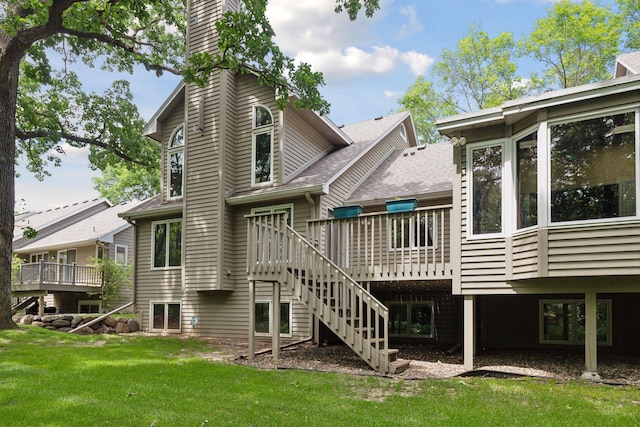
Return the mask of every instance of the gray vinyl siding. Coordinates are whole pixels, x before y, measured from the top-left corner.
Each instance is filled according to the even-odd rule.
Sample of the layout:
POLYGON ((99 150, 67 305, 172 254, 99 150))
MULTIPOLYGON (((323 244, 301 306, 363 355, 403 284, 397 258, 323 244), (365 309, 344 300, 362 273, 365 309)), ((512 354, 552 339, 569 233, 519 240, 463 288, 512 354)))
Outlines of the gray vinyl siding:
MULTIPOLYGON (((116 255, 115 250, 116 245, 123 245, 127 247, 127 257, 128 255, 127 265, 132 266, 132 269, 135 268, 134 261, 135 248, 134 243, 134 230, 132 226, 127 228, 114 236, 114 243, 110 248, 110 258, 114 260, 116 255)), ((133 287, 131 282, 126 286, 120 288, 120 296, 116 305, 120 306, 133 300, 133 287)), ((133 309, 129 308, 125 311, 129 312, 133 309)), ((134 279, 130 276, 130 280, 134 279)))
POLYGON ((332 147, 326 140, 313 129, 291 108, 285 111, 284 154, 283 166, 285 183, 292 176, 308 167, 325 153, 329 152, 332 147))

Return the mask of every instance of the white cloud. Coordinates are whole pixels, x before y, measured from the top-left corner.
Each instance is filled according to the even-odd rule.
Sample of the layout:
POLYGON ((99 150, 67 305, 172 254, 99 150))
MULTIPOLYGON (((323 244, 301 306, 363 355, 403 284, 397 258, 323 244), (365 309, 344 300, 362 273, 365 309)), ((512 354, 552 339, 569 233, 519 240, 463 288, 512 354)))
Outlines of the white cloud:
POLYGON ((403 96, 403 92, 397 91, 385 90, 384 92, 384 96, 389 99, 397 99, 403 96))
MULTIPOLYGON (((334 84, 369 75, 382 76, 397 71, 404 63, 414 75, 423 75, 434 60, 428 56, 414 51, 402 52, 397 48, 380 42, 375 28, 380 19, 384 19, 386 2, 381 2, 382 9, 371 18, 362 17, 351 22, 345 14, 334 13, 335 0, 320 0, 296 2, 289 0, 273 0, 269 2, 267 15, 277 35, 276 42, 284 52, 299 61, 308 63, 316 70, 323 72, 327 84, 334 84)), ((402 8, 401 13, 409 18, 403 32, 418 31, 422 28, 418 20, 415 8, 409 6, 402 8)))
POLYGON ((411 5, 400 8, 400 13, 408 18, 408 22, 403 24, 400 28, 397 38, 401 38, 408 34, 422 31, 423 28, 417 16, 417 11, 415 6, 411 5))

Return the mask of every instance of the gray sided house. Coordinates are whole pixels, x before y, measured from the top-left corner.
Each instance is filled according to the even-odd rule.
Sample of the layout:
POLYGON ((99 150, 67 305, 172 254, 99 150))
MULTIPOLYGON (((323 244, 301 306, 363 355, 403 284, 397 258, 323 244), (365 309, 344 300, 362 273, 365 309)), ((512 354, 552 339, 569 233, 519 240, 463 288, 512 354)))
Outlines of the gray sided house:
MULTIPOLYGON (((117 215, 136 206, 141 202, 113 205, 103 199, 66 206, 42 212, 22 214, 16 217, 12 252, 23 261, 13 282, 12 293, 15 298, 16 308, 26 308, 39 298, 39 309, 43 310, 45 302, 48 307, 55 307, 58 312, 75 313, 102 312, 101 290, 102 278, 93 264, 95 259, 110 258, 123 265, 132 264, 134 249, 134 234, 133 227, 117 215), (23 231, 30 227, 38 233, 35 237, 26 238, 23 231)), ((119 298, 124 303, 131 301, 132 290, 123 290, 119 298)))
MULTIPOLYGON (((136 236, 135 309, 141 317, 143 329, 153 332, 249 340, 252 351, 255 339, 272 340, 276 359, 280 340, 293 341, 307 339, 344 341, 373 368, 388 373, 403 367, 388 342, 411 339, 452 343, 461 341, 462 300, 451 297, 450 220, 451 208, 452 146, 448 145, 418 147, 411 113, 402 113, 341 127, 309 110, 277 109, 273 90, 260 85, 255 75, 215 72, 206 88, 180 84, 147 125, 145 133, 162 144, 162 193, 121 216, 135 223, 136 236), (389 214, 385 203, 388 199, 396 202, 389 214)), ((215 18, 235 2, 189 1, 189 54, 215 47, 215 18)))
POLYGON ((613 79, 508 102, 499 107, 440 120, 437 125, 441 133, 451 138, 454 146, 453 223, 457 225, 451 231, 453 270, 453 294, 464 297, 464 341, 465 365, 471 368, 475 349, 509 347, 544 349, 584 349, 586 360, 585 378, 597 378, 597 352, 639 352, 640 296, 640 107, 640 57, 637 53, 620 56, 613 79))

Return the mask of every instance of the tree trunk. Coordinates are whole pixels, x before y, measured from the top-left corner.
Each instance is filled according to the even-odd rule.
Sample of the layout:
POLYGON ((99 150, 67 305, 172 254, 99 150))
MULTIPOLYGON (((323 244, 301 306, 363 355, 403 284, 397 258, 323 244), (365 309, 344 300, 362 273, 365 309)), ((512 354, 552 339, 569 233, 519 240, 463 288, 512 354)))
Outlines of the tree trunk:
MULTIPOLYGON (((14 223, 15 187, 15 160, 16 156, 15 125, 16 106, 19 68, 19 61, 14 61, 12 65, 2 68, 0 75, 0 330, 18 327, 12 319, 11 310, 11 282, 12 246, 14 223)), ((2 59, 0 55, 0 63, 2 59)))

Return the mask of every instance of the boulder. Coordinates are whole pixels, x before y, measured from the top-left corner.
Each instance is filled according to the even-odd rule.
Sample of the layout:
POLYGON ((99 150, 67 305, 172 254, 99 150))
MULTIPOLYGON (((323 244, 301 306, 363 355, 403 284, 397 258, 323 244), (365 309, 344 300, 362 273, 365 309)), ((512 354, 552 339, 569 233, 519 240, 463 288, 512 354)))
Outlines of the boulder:
POLYGON ((73 316, 73 318, 71 321, 71 327, 74 328, 81 324, 83 320, 83 317, 79 315, 75 315, 77 316, 73 316))
POLYGON ((34 316, 30 314, 27 314, 20 319, 20 323, 24 325, 31 325, 34 319, 34 316))
POLYGON ((71 326, 71 322, 67 320, 59 319, 58 319, 51 322, 51 326, 52 326, 56 328, 66 328, 71 326))
POLYGON ((59 317, 63 320, 69 321, 70 322, 72 321, 74 317, 71 315, 62 315, 59 317))
POLYGON ((117 322, 114 328, 115 333, 120 334, 128 333, 130 332, 129 328, 126 323, 121 322, 117 322))
POLYGON ((88 327, 84 327, 80 329, 76 332, 76 333, 80 335, 90 335, 94 334, 94 330, 92 328, 88 327))
POLYGON ((31 324, 31 326, 40 327, 44 327, 44 323, 40 321, 33 321, 31 324))
POLYGON ((42 321, 45 322, 52 322, 55 320, 59 320, 61 316, 57 315, 45 315, 42 317, 42 321))
POLYGON ((134 319, 130 319, 127 321, 127 325, 131 333, 132 332, 136 332, 140 330, 138 322, 134 319))
POLYGON ((114 328, 118 322, 117 321, 115 318, 111 317, 108 317, 103 320, 103 322, 104 324, 111 328, 114 328))
POLYGON ((53 326, 49 325, 50 326, 45 326, 45 329, 56 331, 57 331, 58 328, 57 328, 53 326))
POLYGON ((70 327, 60 327, 62 328, 58 328, 58 332, 63 332, 67 333, 71 331, 72 330, 74 329, 70 327))

